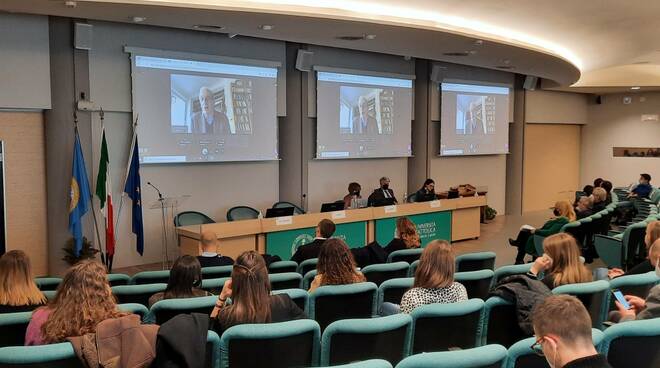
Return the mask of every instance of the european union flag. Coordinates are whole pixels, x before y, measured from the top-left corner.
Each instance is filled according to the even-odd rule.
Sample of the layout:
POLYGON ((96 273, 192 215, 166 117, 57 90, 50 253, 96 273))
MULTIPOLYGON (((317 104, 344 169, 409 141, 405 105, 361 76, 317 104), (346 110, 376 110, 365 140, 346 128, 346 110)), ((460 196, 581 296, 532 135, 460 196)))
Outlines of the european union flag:
POLYGON ((82 247, 83 238, 82 231, 82 218, 89 209, 89 201, 91 197, 89 184, 83 155, 77 130, 76 129, 75 136, 72 171, 72 177, 70 187, 69 216, 69 230, 72 234, 74 238, 74 254, 79 257, 82 247))
POLYGON ((131 156, 129 172, 126 181, 124 192, 132 199, 132 231, 136 236, 136 244, 137 252, 141 255, 143 255, 144 243, 141 195, 139 166, 138 143, 137 136, 135 135, 131 156))

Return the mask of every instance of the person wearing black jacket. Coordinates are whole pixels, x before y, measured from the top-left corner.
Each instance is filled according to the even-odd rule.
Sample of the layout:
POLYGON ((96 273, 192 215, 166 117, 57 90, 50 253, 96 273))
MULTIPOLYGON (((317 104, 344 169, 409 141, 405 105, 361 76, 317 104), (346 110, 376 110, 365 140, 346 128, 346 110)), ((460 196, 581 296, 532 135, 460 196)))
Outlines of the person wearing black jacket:
POLYGON ((374 190, 374 191, 368 198, 368 206, 381 206, 385 205, 389 203, 393 204, 397 204, 398 202, 394 194, 393 190, 389 187, 390 179, 386 177, 381 177, 379 183, 380 183, 380 187, 374 190))
POLYGON ((432 201, 437 199, 436 195, 434 191, 434 180, 430 179, 426 179, 421 189, 416 192, 414 198, 414 202, 425 202, 432 201))
POLYGON ((336 227, 333 221, 327 219, 323 219, 318 224, 315 230, 316 236, 314 240, 310 243, 299 247, 291 258, 291 260, 296 262, 299 264, 308 259, 317 258, 321 250, 323 243, 334 234, 336 227))
POLYGON ((197 258, 202 268, 207 267, 231 265, 235 262, 233 259, 229 257, 223 256, 217 253, 218 247, 218 242, 216 234, 213 232, 208 230, 201 233, 200 241, 202 248, 202 254, 197 258))

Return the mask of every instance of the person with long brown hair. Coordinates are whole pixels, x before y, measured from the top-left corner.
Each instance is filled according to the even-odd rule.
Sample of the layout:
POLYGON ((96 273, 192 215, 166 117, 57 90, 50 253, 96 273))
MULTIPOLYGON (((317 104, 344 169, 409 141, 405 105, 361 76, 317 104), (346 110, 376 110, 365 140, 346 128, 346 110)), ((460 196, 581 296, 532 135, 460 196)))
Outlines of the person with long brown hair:
POLYGON ((46 299, 34 282, 29 258, 22 250, 13 250, 6 253, 0 257, 0 313, 24 312, 33 310, 46 303, 46 299))
POLYGON ((561 200, 556 202, 553 208, 553 213, 554 217, 549 220, 540 228, 534 228, 528 225, 524 225, 520 230, 516 239, 509 239, 510 245, 518 248, 515 264, 522 264, 526 254, 530 254, 535 257, 540 255, 536 254, 533 238, 534 233, 535 234, 545 237, 558 233, 565 224, 576 220, 576 215, 573 207, 569 201, 565 200, 561 200))
POLYGON ((419 248, 421 243, 419 234, 415 225, 408 217, 399 217, 396 221, 396 236, 384 249, 388 254, 399 250, 419 248))
POLYGON ((78 263, 69 269, 58 287, 55 298, 44 307, 38 309, 33 313, 32 318, 27 328, 25 341, 26 345, 39 345, 63 342, 68 337, 79 336, 95 332, 97 324, 107 319, 122 317, 128 314, 119 311, 107 279, 105 267, 97 261, 91 260, 86 260, 78 263))
POLYGON ((223 331, 233 326, 243 324, 281 322, 306 318, 306 314, 295 304, 287 294, 271 295, 271 288, 266 264, 262 256, 255 251, 245 251, 237 258, 232 271, 231 278, 226 281, 216 303, 215 307, 211 314, 215 330, 221 335, 223 331), (232 305, 226 305, 227 297, 232 299, 232 305))
POLYGON ((466 288, 461 284, 454 281, 455 263, 455 257, 450 245, 447 241, 441 240, 432 240, 424 249, 417 269, 415 275, 413 287, 405 293, 402 298, 400 308, 402 313, 410 313, 417 307, 428 304, 441 303, 453 303, 468 300, 466 288))
POLYGON ((564 233, 558 233, 545 238, 543 243, 544 255, 536 259, 530 270, 530 275, 536 277, 542 270, 545 274, 542 282, 551 289, 562 285, 587 282, 592 281, 592 274, 580 260, 580 251, 576 241, 570 234, 564 233))
POLYGON ((167 286, 164 292, 160 292, 153 295, 149 298, 149 307, 159 301, 166 299, 188 298, 210 296, 211 294, 204 290, 200 289, 202 282, 202 275, 200 263, 197 258, 190 255, 183 255, 175 260, 171 270, 167 286))
POLYGON ((309 292, 313 292, 317 287, 328 285, 342 285, 363 282, 367 281, 363 274, 356 270, 356 265, 352 254, 346 243, 342 240, 337 238, 332 238, 325 241, 318 258, 317 268, 318 274, 314 279, 310 287, 309 292))

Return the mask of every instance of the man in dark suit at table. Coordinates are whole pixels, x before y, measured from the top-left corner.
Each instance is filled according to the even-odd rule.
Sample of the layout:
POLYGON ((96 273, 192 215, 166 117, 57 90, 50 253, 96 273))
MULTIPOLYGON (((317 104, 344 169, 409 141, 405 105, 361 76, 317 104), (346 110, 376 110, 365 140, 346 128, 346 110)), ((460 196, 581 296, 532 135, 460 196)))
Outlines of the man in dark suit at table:
POLYGON ((201 267, 210 267, 217 266, 234 265, 234 259, 218 254, 218 242, 216 234, 211 231, 207 230, 200 233, 200 241, 202 248, 202 254, 197 257, 200 263, 201 267))
POLYGON ((369 196, 368 201, 369 206, 382 206, 388 204, 397 204, 398 202, 394 194, 393 190, 389 188, 390 180, 388 177, 382 177, 380 180, 380 187, 374 190, 374 192, 369 196))
POLYGON ((299 247, 291 258, 291 260, 296 262, 299 264, 305 260, 314 258, 318 258, 323 243, 334 234, 336 227, 333 221, 327 219, 323 219, 318 224, 315 230, 315 239, 310 243, 299 247))

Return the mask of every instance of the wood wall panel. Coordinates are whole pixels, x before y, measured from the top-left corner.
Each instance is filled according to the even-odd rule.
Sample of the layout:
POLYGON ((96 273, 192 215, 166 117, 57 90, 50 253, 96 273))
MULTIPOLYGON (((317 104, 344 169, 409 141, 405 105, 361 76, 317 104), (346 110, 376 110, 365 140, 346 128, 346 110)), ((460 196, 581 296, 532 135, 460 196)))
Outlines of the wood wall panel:
POLYGON ((5 163, 5 183, 7 223, 7 250, 18 249, 25 251, 31 259, 33 271, 36 275, 48 275, 48 269, 46 179, 44 121, 42 112, 0 112, 0 140, 4 141, 5 147, 4 159, 5 163))

